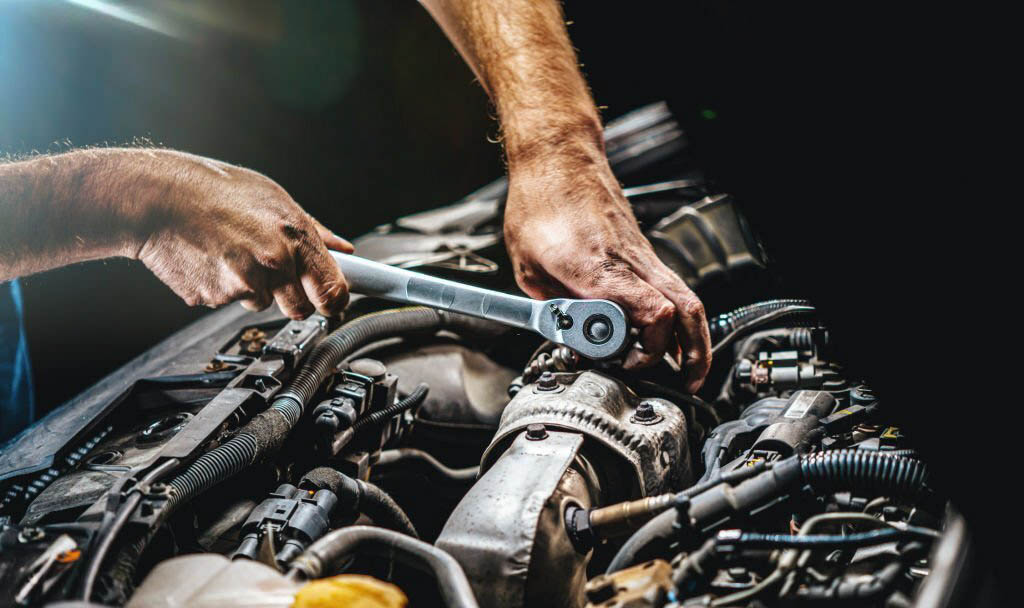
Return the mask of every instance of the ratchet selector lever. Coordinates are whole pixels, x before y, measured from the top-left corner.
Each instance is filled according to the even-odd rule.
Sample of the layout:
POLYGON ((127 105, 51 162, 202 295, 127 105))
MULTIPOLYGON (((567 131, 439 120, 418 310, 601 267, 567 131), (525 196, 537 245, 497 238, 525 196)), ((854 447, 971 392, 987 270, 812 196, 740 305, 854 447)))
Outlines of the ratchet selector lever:
POLYGON ((628 345, 629 327, 625 313, 619 305, 607 300, 555 299, 541 301, 481 288, 410 271, 340 252, 331 252, 345 276, 351 291, 405 303, 417 304, 469 315, 532 331, 555 343, 565 345, 587 358, 598 360, 609 359, 621 354, 628 345))

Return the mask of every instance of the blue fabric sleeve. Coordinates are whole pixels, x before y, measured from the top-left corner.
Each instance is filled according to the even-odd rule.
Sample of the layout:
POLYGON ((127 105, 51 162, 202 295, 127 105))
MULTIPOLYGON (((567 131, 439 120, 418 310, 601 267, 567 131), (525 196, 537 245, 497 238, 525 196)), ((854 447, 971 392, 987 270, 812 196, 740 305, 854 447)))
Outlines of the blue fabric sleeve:
POLYGON ((30 424, 34 418, 34 395, 28 349, 22 318, 22 301, 20 287, 17 281, 0 284, 0 443, 16 434, 30 424))

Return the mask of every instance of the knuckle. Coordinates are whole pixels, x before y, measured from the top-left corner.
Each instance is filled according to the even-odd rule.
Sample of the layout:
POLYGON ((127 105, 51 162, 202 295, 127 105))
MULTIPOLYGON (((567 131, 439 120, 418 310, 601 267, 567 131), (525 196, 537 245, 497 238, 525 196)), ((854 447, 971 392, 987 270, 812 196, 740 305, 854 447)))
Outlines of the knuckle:
POLYGON ((671 321, 675 315, 675 309, 671 303, 664 299, 657 304, 653 312, 656 322, 664 322, 671 321))
POLYGON ((686 317, 695 318, 705 317, 705 308, 703 304, 699 299, 691 298, 684 303, 682 312, 686 317))
POLYGON ((273 271, 282 270, 288 267, 289 258, 282 253, 266 254, 260 261, 261 265, 273 271))

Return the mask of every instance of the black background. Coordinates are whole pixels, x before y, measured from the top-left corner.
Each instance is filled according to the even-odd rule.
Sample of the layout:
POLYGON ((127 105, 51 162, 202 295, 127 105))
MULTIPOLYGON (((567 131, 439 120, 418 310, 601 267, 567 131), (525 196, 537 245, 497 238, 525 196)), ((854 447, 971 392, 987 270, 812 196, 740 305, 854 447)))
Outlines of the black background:
MULTIPOLYGON (((962 141, 963 134, 982 131, 976 80, 985 64, 961 48, 972 26, 964 17, 866 3, 664 2, 612 3, 572 0, 565 3, 571 33, 598 102, 608 119, 646 102, 670 97, 703 166, 724 190, 737 194, 794 294, 811 296, 826 317, 855 372, 869 378, 931 459, 942 482, 979 526, 999 523, 983 471, 999 467, 1004 413, 980 393, 997 375, 978 336, 996 329, 982 321, 994 286, 987 271, 1002 255, 976 246, 982 196, 965 160, 980 148, 962 141), (716 120, 700 118, 710 108, 716 120)), ((0 150, 16 154, 60 148, 52 143, 69 138, 72 145, 126 143, 137 137, 248 166, 274 177, 306 208, 342 235, 356 235, 405 213, 451 202, 500 174, 502 167, 486 97, 426 14, 416 2, 261 2, 221 2, 198 18, 172 14, 185 39, 156 33, 57 3, 0 4, 0 150)), ((196 316, 135 263, 112 261, 69 268, 26 279, 27 321, 41 406, 53 406, 196 316)))

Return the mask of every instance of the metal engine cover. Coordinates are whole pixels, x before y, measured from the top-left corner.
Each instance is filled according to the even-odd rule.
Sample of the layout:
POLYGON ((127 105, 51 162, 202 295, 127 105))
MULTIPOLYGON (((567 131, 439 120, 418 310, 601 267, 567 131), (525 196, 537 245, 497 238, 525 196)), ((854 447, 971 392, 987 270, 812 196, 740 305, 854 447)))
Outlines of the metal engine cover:
POLYGON ((569 505, 590 508, 682 488, 691 478, 685 418, 677 406, 662 399, 641 399, 622 383, 598 372, 589 371, 578 374, 560 374, 523 387, 504 411, 498 432, 482 458, 482 475, 452 513, 436 543, 460 561, 482 606, 491 608, 519 606, 583 606, 586 567, 591 555, 578 553, 569 541, 564 516, 569 505), (637 407, 643 404, 644 414, 637 417, 637 407))
POLYGON ((624 491, 628 499, 681 489, 690 483, 692 474, 689 452, 686 445, 687 431, 685 416, 680 408, 666 400, 654 398, 642 399, 621 382, 596 371, 588 371, 578 374, 554 374, 559 383, 556 389, 543 389, 537 383, 525 386, 505 408, 494 438, 482 457, 481 472, 486 471, 506 449, 511 438, 532 424, 542 424, 546 427, 580 432, 591 442, 604 446, 630 466, 635 474, 636 487, 624 491), (640 403, 651 404, 654 414, 653 420, 640 421, 634 416, 640 403))

